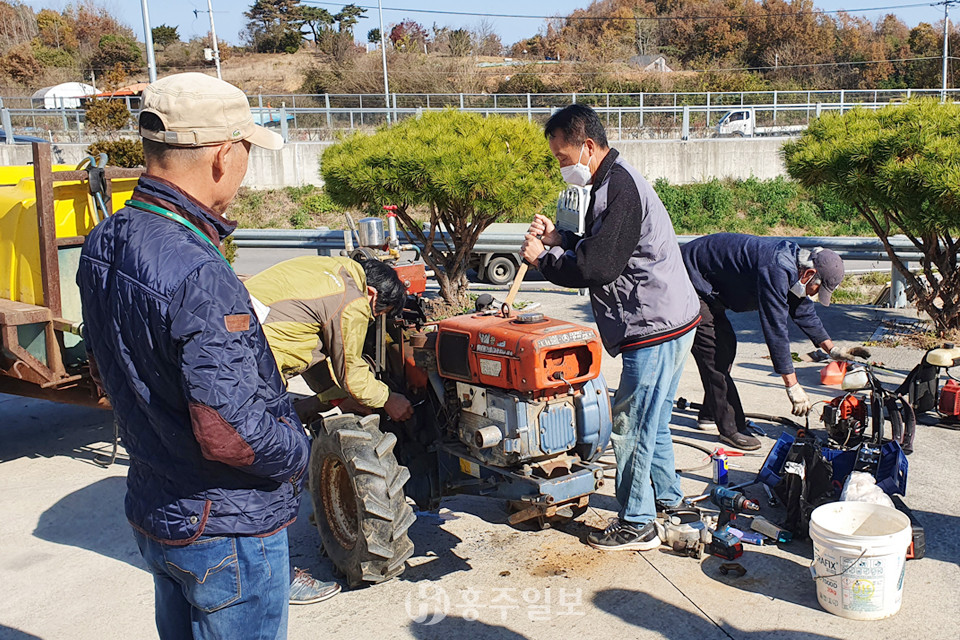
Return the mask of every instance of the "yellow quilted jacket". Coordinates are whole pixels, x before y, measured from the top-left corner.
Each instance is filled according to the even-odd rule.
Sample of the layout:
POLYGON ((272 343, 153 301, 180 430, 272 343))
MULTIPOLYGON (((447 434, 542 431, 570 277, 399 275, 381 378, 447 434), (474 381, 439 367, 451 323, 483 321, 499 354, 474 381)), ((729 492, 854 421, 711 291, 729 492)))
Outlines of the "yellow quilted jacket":
POLYGON ((270 309, 261 321, 266 337, 282 374, 286 379, 295 376, 314 366, 329 366, 334 381, 356 401, 368 407, 381 408, 389 398, 389 387, 376 378, 362 357, 362 350, 372 313, 366 293, 365 274, 360 264, 350 258, 305 256, 281 262, 248 279, 245 283, 250 295, 270 309))

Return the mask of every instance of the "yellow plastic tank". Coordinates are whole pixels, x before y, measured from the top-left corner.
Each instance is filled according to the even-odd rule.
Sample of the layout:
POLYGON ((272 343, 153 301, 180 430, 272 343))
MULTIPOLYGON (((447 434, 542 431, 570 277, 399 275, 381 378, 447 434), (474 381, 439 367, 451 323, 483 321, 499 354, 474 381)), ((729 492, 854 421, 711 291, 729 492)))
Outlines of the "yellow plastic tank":
MULTIPOLYGON (((40 259, 39 230, 33 166, 7 166, 0 168, 0 298, 38 305, 44 305, 40 259)), ((58 181, 53 184, 57 238, 86 236, 95 224, 91 199, 86 182, 77 181, 58 181)), ((131 195, 138 180, 132 178, 112 181, 112 210, 119 210, 131 195)), ((61 259, 61 281, 65 284, 72 281, 75 274, 62 272, 70 267, 61 259)), ((73 166, 53 166, 53 171, 74 170, 73 166)))

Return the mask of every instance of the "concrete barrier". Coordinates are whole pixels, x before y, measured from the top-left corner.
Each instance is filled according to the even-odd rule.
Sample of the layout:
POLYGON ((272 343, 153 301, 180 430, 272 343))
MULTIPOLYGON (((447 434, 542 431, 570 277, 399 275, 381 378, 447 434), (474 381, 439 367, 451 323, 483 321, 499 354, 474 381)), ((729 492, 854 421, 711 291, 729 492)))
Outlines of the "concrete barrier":
MULTIPOLYGON (((678 140, 639 140, 619 141, 613 144, 628 162, 634 166, 651 182, 663 177, 675 184, 683 184, 719 178, 745 179, 752 176, 763 180, 787 175, 780 150, 785 138, 761 138, 757 139, 717 139, 682 141, 678 140)), ((255 148, 252 152, 247 176, 243 184, 252 188, 268 189, 309 184, 322 185, 320 174, 320 155, 333 142, 293 142, 276 153, 255 148)), ((28 164, 32 160, 30 145, 0 145, 0 165, 28 164)), ((54 161, 76 165, 85 155, 86 144, 58 144, 53 147, 54 161)))
POLYGON ((651 183, 660 178, 665 178, 673 184, 684 184, 707 181, 716 178, 746 179, 752 177, 760 179, 770 179, 787 175, 781 152, 782 145, 788 138, 768 138, 746 139, 725 138, 701 140, 654 140, 620 141, 611 144, 621 152, 626 161, 636 168, 651 183))

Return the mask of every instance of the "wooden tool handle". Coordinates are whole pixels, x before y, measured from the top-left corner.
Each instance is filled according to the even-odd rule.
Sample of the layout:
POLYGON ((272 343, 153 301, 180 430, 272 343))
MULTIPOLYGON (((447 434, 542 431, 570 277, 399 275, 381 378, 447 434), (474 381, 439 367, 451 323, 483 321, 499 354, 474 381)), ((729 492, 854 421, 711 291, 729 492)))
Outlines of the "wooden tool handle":
POLYGON ((508 309, 512 307, 513 302, 519 290, 528 268, 528 262, 523 261, 519 267, 513 282, 504 303, 508 309))

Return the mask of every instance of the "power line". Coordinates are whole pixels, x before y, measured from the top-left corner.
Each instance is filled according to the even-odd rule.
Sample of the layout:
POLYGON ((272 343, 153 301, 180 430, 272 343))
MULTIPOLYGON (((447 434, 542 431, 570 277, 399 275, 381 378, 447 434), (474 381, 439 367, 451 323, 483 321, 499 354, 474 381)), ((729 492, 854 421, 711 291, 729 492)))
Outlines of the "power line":
MULTIPOLYGON (((570 21, 622 21, 635 22, 658 21, 719 20, 737 20, 791 17, 797 16, 882 11, 894 9, 902 9, 932 6, 930 2, 916 3, 863 8, 826 10, 817 9, 795 12, 724 15, 676 16, 641 16, 629 17, 607 16, 574 16, 511 14, 502 14, 393 7, 383 7, 383 10, 411 13, 434 14, 476 17, 551 20, 558 19, 570 21)), ((342 3, 325 2, 313 0, 302 0, 302 4, 342 7, 342 3)), ((377 10, 377 6, 355 5, 363 9, 377 10)))

